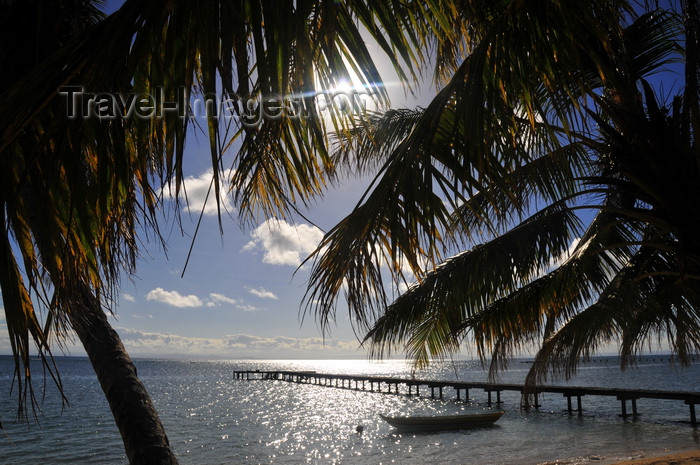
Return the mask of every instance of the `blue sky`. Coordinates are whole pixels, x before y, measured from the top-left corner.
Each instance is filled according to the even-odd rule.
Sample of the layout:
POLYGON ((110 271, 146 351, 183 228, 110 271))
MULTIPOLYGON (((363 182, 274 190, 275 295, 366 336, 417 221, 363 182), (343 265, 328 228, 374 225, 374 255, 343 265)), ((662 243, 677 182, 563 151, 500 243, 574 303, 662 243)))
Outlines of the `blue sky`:
MULTIPOLYGON (((191 240, 189 236, 182 236, 178 226, 170 224, 167 255, 154 243, 145 248, 151 257, 143 256, 134 279, 124 281, 115 324, 132 355, 172 355, 211 356, 230 358, 248 357, 281 358, 351 356, 364 357, 364 353, 357 351, 357 344, 346 316, 342 314, 330 337, 324 342, 313 318, 309 318, 301 325, 299 310, 309 271, 307 266, 293 275, 304 258, 316 247, 323 234, 319 228, 302 221, 292 224, 282 220, 268 220, 251 229, 241 230, 234 220, 224 221, 224 234, 220 235, 215 211, 211 211, 203 220, 185 275, 181 277, 191 240)), ((360 183, 350 183, 330 193, 318 206, 308 213, 310 220, 324 228, 330 227, 354 206, 364 186, 360 183)), ((203 197, 210 180, 207 175, 208 151, 196 148, 187 154, 203 159, 202 170, 188 179, 187 185, 192 214, 183 213, 184 227, 189 235, 193 232, 203 197)))

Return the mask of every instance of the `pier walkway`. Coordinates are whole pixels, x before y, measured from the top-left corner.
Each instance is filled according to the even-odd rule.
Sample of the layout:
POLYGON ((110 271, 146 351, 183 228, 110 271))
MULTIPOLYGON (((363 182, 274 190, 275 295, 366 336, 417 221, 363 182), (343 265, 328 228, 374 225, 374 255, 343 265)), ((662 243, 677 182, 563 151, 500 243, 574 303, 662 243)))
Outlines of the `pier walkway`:
MULTIPOLYGON (((278 371, 238 370, 233 372, 235 379, 252 380, 273 380, 374 392, 383 392, 418 396, 422 386, 429 388, 431 397, 443 399, 443 389, 452 388, 456 393, 456 399, 469 401, 469 389, 481 389, 487 394, 487 402, 490 407, 494 401, 492 394, 495 393, 497 405, 501 403, 501 392, 508 391, 523 392, 523 385, 480 382, 466 382, 446 380, 424 380, 409 378, 318 373, 313 371, 278 371)), ((587 395, 592 396, 613 396, 621 402, 621 417, 638 416, 637 399, 661 399, 682 401, 689 406, 690 424, 694 426, 698 424, 694 405, 700 404, 700 392, 686 392, 631 389, 561 386, 538 386, 534 395, 534 408, 540 407, 538 395, 542 393, 559 393, 567 398, 568 411, 582 413, 582 397, 587 395), (577 399, 576 410, 572 405, 572 397, 577 399), (631 414, 627 409, 627 401, 631 402, 631 414)))

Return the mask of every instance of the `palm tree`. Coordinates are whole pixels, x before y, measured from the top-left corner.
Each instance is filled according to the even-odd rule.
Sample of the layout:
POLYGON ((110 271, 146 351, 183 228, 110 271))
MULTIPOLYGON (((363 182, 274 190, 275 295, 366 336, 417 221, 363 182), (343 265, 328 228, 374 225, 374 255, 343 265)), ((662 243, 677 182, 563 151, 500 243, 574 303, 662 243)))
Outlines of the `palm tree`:
MULTIPOLYGON (((159 239, 157 219, 164 185, 170 186, 177 199, 183 188, 185 141, 192 122, 188 116, 193 98, 211 102, 217 97, 234 102, 228 115, 215 106, 207 106, 204 129, 210 144, 213 172, 212 187, 217 203, 223 195, 233 195, 245 221, 257 213, 285 215, 320 191, 335 173, 326 146, 327 132, 314 97, 342 80, 354 79, 381 101, 387 100, 378 73, 361 33, 361 27, 375 39, 403 79, 411 82, 413 70, 423 62, 426 43, 439 32, 451 36, 446 18, 454 12, 436 2, 429 20, 422 2, 233 1, 129 0, 111 16, 101 19, 88 0, 57 2, 4 0, 0 17, 20 27, 18 33, 5 35, 2 47, 3 91, 0 95, 0 200, 2 207, 0 254, 0 283, 20 389, 20 415, 28 401, 34 402, 29 359, 32 342, 60 387, 60 380, 51 359, 52 341, 60 343, 74 331, 88 353, 123 438, 130 464, 177 463, 155 409, 115 331, 110 326, 105 311, 112 311, 120 276, 135 270, 140 230, 159 239), (242 145, 233 158, 232 193, 222 191, 223 153, 239 138, 242 145), (43 37, 37 43, 23 34, 27 23, 36 31, 55 30, 65 35, 43 37), (72 5, 91 16, 47 14, 49 2, 60 10, 72 5), (277 96, 289 96, 293 101, 283 114, 268 105, 277 96), (253 112, 275 112, 257 123, 246 119, 253 112)), ((350 129, 351 117, 333 106, 329 113, 336 132, 350 129)))
POLYGON ((446 60, 440 64, 445 85, 426 109, 389 111, 370 118, 368 134, 341 135, 345 143, 335 156, 354 169, 378 169, 374 182, 354 211, 327 234, 315 255, 305 308, 326 324, 333 318, 339 292, 344 291, 352 317, 367 332, 364 341, 379 358, 401 348, 420 366, 463 349, 470 337, 483 361, 490 357, 493 376, 517 353, 538 350, 526 383, 532 386, 552 375, 573 375, 580 360, 606 343, 619 341, 622 366, 655 341, 664 341, 684 364, 700 349, 700 155, 696 136, 700 128, 698 46, 700 19, 697 1, 684 2, 673 12, 619 1, 563 2, 539 1, 461 2, 458 8, 467 33, 458 44, 467 44, 464 61, 446 60), (674 97, 662 102, 650 82, 662 76, 666 85, 679 77, 667 68, 683 63, 684 88, 674 97), (391 302, 387 283, 406 284, 408 289, 391 302))

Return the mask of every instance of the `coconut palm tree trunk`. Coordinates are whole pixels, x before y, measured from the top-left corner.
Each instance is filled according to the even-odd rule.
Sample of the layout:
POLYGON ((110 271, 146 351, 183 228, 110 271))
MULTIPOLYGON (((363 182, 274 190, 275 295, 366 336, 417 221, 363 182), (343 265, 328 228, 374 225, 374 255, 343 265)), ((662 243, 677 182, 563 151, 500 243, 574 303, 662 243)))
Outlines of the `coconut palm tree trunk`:
POLYGON ((85 349, 100 383, 122 437, 127 457, 131 465, 172 465, 178 463, 170 447, 169 442, 156 410, 143 384, 137 376, 137 372, 117 333, 110 325, 98 299, 91 290, 84 288, 79 291, 78 303, 82 308, 77 311, 70 311, 70 321, 85 349))

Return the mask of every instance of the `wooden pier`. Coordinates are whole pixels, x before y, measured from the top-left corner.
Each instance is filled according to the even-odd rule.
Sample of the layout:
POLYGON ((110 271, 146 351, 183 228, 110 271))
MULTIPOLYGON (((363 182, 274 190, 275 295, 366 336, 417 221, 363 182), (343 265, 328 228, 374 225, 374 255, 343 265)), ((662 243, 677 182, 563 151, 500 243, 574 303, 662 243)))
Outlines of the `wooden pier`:
MULTIPOLYGON (((238 370, 233 372, 235 379, 252 380, 274 380, 365 391, 419 396, 421 387, 430 388, 430 397, 443 399, 443 389, 452 388, 456 393, 456 399, 468 401, 470 388, 482 390, 487 394, 487 402, 490 407, 494 402, 492 394, 496 394, 495 404, 501 404, 501 392, 508 391, 523 392, 523 385, 480 382, 471 382, 428 380, 375 376, 334 374, 319 373, 312 371, 278 371, 238 370)), ((700 392, 687 392, 608 388, 560 386, 537 386, 532 407, 539 408, 539 393, 558 393, 567 398, 568 413, 582 413, 582 396, 614 396, 621 404, 621 417, 638 416, 637 399, 661 399, 682 401, 689 406, 690 424, 694 426, 698 424, 694 405, 700 404, 700 392), (576 398, 577 403, 575 410, 572 404, 572 398, 576 398), (631 414, 627 408, 627 401, 631 402, 631 414)))

